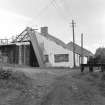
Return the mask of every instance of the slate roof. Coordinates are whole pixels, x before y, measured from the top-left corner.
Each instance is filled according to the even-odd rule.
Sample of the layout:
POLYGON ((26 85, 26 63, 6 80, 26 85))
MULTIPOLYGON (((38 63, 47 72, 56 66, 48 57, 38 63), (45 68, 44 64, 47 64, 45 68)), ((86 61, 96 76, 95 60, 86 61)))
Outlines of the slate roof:
MULTIPOLYGON (((79 45, 75 43, 74 45, 75 47, 75 53, 79 54, 80 56, 81 54, 81 47, 79 45)), ((93 56, 92 52, 91 52, 88 50, 84 48, 83 49, 83 55, 86 56, 93 56)), ((69 50, 73 51, 73 42, 69 42, 67 45, 68 49, 71 49, 69 50)))

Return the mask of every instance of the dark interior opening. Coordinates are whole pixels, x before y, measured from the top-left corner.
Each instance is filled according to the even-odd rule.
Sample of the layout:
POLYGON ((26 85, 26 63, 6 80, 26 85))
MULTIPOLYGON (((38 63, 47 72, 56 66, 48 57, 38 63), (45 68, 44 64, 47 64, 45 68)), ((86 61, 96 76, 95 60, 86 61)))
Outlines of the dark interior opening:
POLYGON ((2 54, 1 57, 2 55, 2 63, 14 64, 18 64, 18 55, 17 46, 15 45, 3 45, 5 46, 0 46, 0 50, 2 54), (5 58, 6 58, 6 59, 5 60, 5 58))
POLYGON ((30 43, 30 66, 35 67, 39 67, 39 64, 36 56, 31 42, 30 43))

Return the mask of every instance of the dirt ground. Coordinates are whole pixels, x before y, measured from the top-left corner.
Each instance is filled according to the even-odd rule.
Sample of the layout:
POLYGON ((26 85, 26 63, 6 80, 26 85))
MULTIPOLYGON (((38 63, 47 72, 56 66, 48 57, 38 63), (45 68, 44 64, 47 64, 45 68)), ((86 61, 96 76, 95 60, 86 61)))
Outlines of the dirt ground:
POLYGON ((74 75, 71 77, 70 75, 66 75, 62 77, 58 77, 54 83, 52 84, 53 88, 44 98, 41 105, 104 105, 105 103, 105 97, 104 97, 105 95, 103 95, 103 91, 105 91, 105 89, 102 88, 105 88, 105 86, 102 87, 103 81, 102 83, 99 81, 96 82, 96 81, 93 75, 87 74, 83 74, 85 75, 77 74, 79 75, 74 75))
POLYGON ((15 72, 12 74, 12 78, 4 79, 0 78, 0 105, 105 105, 105 76, 103 73, 99 72, 90 73, 86 72, 84 73, 80 73, 79 68, 77 72, 77 70, 68 71, 68 70, 64 72, 65 71, 59 70, 60 71, 55 70, 54 72, 50 70, 45 70, 38 72, 25 72, 25 70, 21 72, 15 72))

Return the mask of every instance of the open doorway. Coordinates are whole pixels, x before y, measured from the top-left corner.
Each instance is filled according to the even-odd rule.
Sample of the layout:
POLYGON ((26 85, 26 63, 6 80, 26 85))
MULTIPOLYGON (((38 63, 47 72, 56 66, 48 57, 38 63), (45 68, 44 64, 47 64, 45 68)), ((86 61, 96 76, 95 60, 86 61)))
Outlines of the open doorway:
POLYGON ((30 43, 30 66, 35 67, 39 67, 39 64, 36 56, 31 42, 30 43))

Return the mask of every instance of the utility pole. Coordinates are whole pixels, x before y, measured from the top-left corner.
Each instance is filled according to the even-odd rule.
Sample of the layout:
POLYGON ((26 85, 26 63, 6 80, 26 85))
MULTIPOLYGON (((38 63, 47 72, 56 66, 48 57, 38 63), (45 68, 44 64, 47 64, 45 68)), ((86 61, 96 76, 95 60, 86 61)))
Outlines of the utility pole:
POLYGON ((83 64, 83 32, 81 35, 81 64, 83 64))
POLYGON ((75 24, 73 19, 71 24, 72 24, 73 37, 73 57, 74 67, 76 67, 75 62, 75 39, 74 30, 74 26, 76 23, 75 24))

